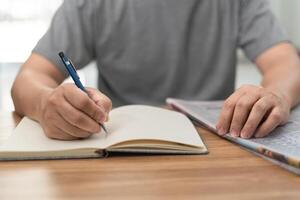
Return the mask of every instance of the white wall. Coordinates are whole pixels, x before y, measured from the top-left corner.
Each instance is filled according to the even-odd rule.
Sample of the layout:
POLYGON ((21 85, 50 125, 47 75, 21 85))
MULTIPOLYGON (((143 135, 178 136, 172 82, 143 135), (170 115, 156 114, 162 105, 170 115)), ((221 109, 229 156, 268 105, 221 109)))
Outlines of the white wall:
POLYGON ((287 32, 290 37, 291 41, 298 47, 300 47, 300 25, 299 27, 300 21, 300 1, 298 0, 269 0, 272 9, 274 13, 283 26, 287 31, 287 32))

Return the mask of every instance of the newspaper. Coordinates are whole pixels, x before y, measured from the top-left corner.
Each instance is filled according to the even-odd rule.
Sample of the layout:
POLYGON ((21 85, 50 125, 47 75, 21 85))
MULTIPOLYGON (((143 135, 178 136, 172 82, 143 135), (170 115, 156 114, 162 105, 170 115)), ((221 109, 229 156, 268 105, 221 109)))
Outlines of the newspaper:
MULTIPOLYGON (((292 110, 289 119, 287 123, 283 125, 278 127, 267 136, 268 137, 260 138, 245 139, 237 137, 233 137, 228 134, 225 135, 225 138, 231 141, 239 144, 249 150, 254 152, 259 155, 270 160, 291 171, 295 173, 300 174, 300 105, 292 110)), ((222 101, 188 101, 177 99, 168 98, 167 103, 188 115, 193 119, 201 123, 213 131, 216 132, 215 126, 217 122, 223 103, 222 101)))

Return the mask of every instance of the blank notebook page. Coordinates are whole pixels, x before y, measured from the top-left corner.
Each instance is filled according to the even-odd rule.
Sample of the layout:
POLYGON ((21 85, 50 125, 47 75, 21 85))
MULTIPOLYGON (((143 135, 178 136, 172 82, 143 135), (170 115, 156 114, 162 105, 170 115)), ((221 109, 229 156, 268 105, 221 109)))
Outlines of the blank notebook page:
POLYGON ((25 116, 8 140, 0 147, 0 151, 45 151, 62 150, 84 148, 95 148, 104 149, 112 145, 122 142, 132 140, 161 140, 184 144, 199 147, 204 147, 203 143, 192 123, 188 119, 186 116, 177 112, 155 107, 138 105, 133 105, 129 106, 125 106, 115 109, 110 112, 110 121, 104 124, 108 131, 107 135, 103 132, 95 134, 86 139, 69 141, 62 141, 50 139, 45 136, 41 127, 37 122, 33 121, 26 117, 25 116))

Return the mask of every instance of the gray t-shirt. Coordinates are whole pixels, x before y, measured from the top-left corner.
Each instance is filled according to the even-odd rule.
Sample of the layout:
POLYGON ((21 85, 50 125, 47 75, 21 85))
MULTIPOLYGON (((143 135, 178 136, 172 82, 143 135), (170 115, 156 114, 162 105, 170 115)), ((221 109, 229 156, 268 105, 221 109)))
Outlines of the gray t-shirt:
POLYGON ((254 60, 261 53, 279 42, 286 41, 287 37, 270 11, 268 3, 262 0, 111 0, 73 0, 64 2, 55 15, 48 31, 40 40, 33 51, 47 58, 53 63, 67 76, 65 69, 57 55, 59 51, 64 51, 70 58, 78 69, 95 59, 99 70, 98 88, 112 99, 114 106, 136 103, 147 104, 163 104, 166 97, 174 97, 195 100, 201 100, 224 99, 232 93, 234 88, 236 61, 236 48, 242 48, 249 59, 254 60))

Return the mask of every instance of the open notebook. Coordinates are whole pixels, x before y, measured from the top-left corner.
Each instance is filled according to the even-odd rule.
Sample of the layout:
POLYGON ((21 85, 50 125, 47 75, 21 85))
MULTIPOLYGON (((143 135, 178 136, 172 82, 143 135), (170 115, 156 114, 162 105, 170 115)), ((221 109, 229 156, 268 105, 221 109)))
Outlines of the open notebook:
POLYGON ((108 131, 107 135, 103 131, 86 139, 70 141, 65 141, 53 140, 46 137, 40 125, 36 122, 24 117, 8 140, 0 147, 0 160, 15 160, 38 159, 82 158, 97 157, 103 157, 110 152, 156 153, 169 154, 202 154, 208 152, 193 124, 189 120, 186 116, 177 112, 161 108, 139 105, 130 105, 121 107, 114 109, 110 112, 110 120, 105 125, 108 131))
MULTIPOLYGON (((288 121, 285 125, 278 127, 273 131, 266 137, 262 138, 258 138, 246 139, 231 136, 230 134, 226 134, 224 138, 238 144, 247 150, 248 150, 292 172, 300 175, 300 105, 292 110, 290 117, 288 121)), ((217 122, 223 103, 222 101, 187 101, 178 99, 168 98, 167 103, 184 113, 196 121, 202 124, 214 132, 216 132, 215 126, 217 122)))

